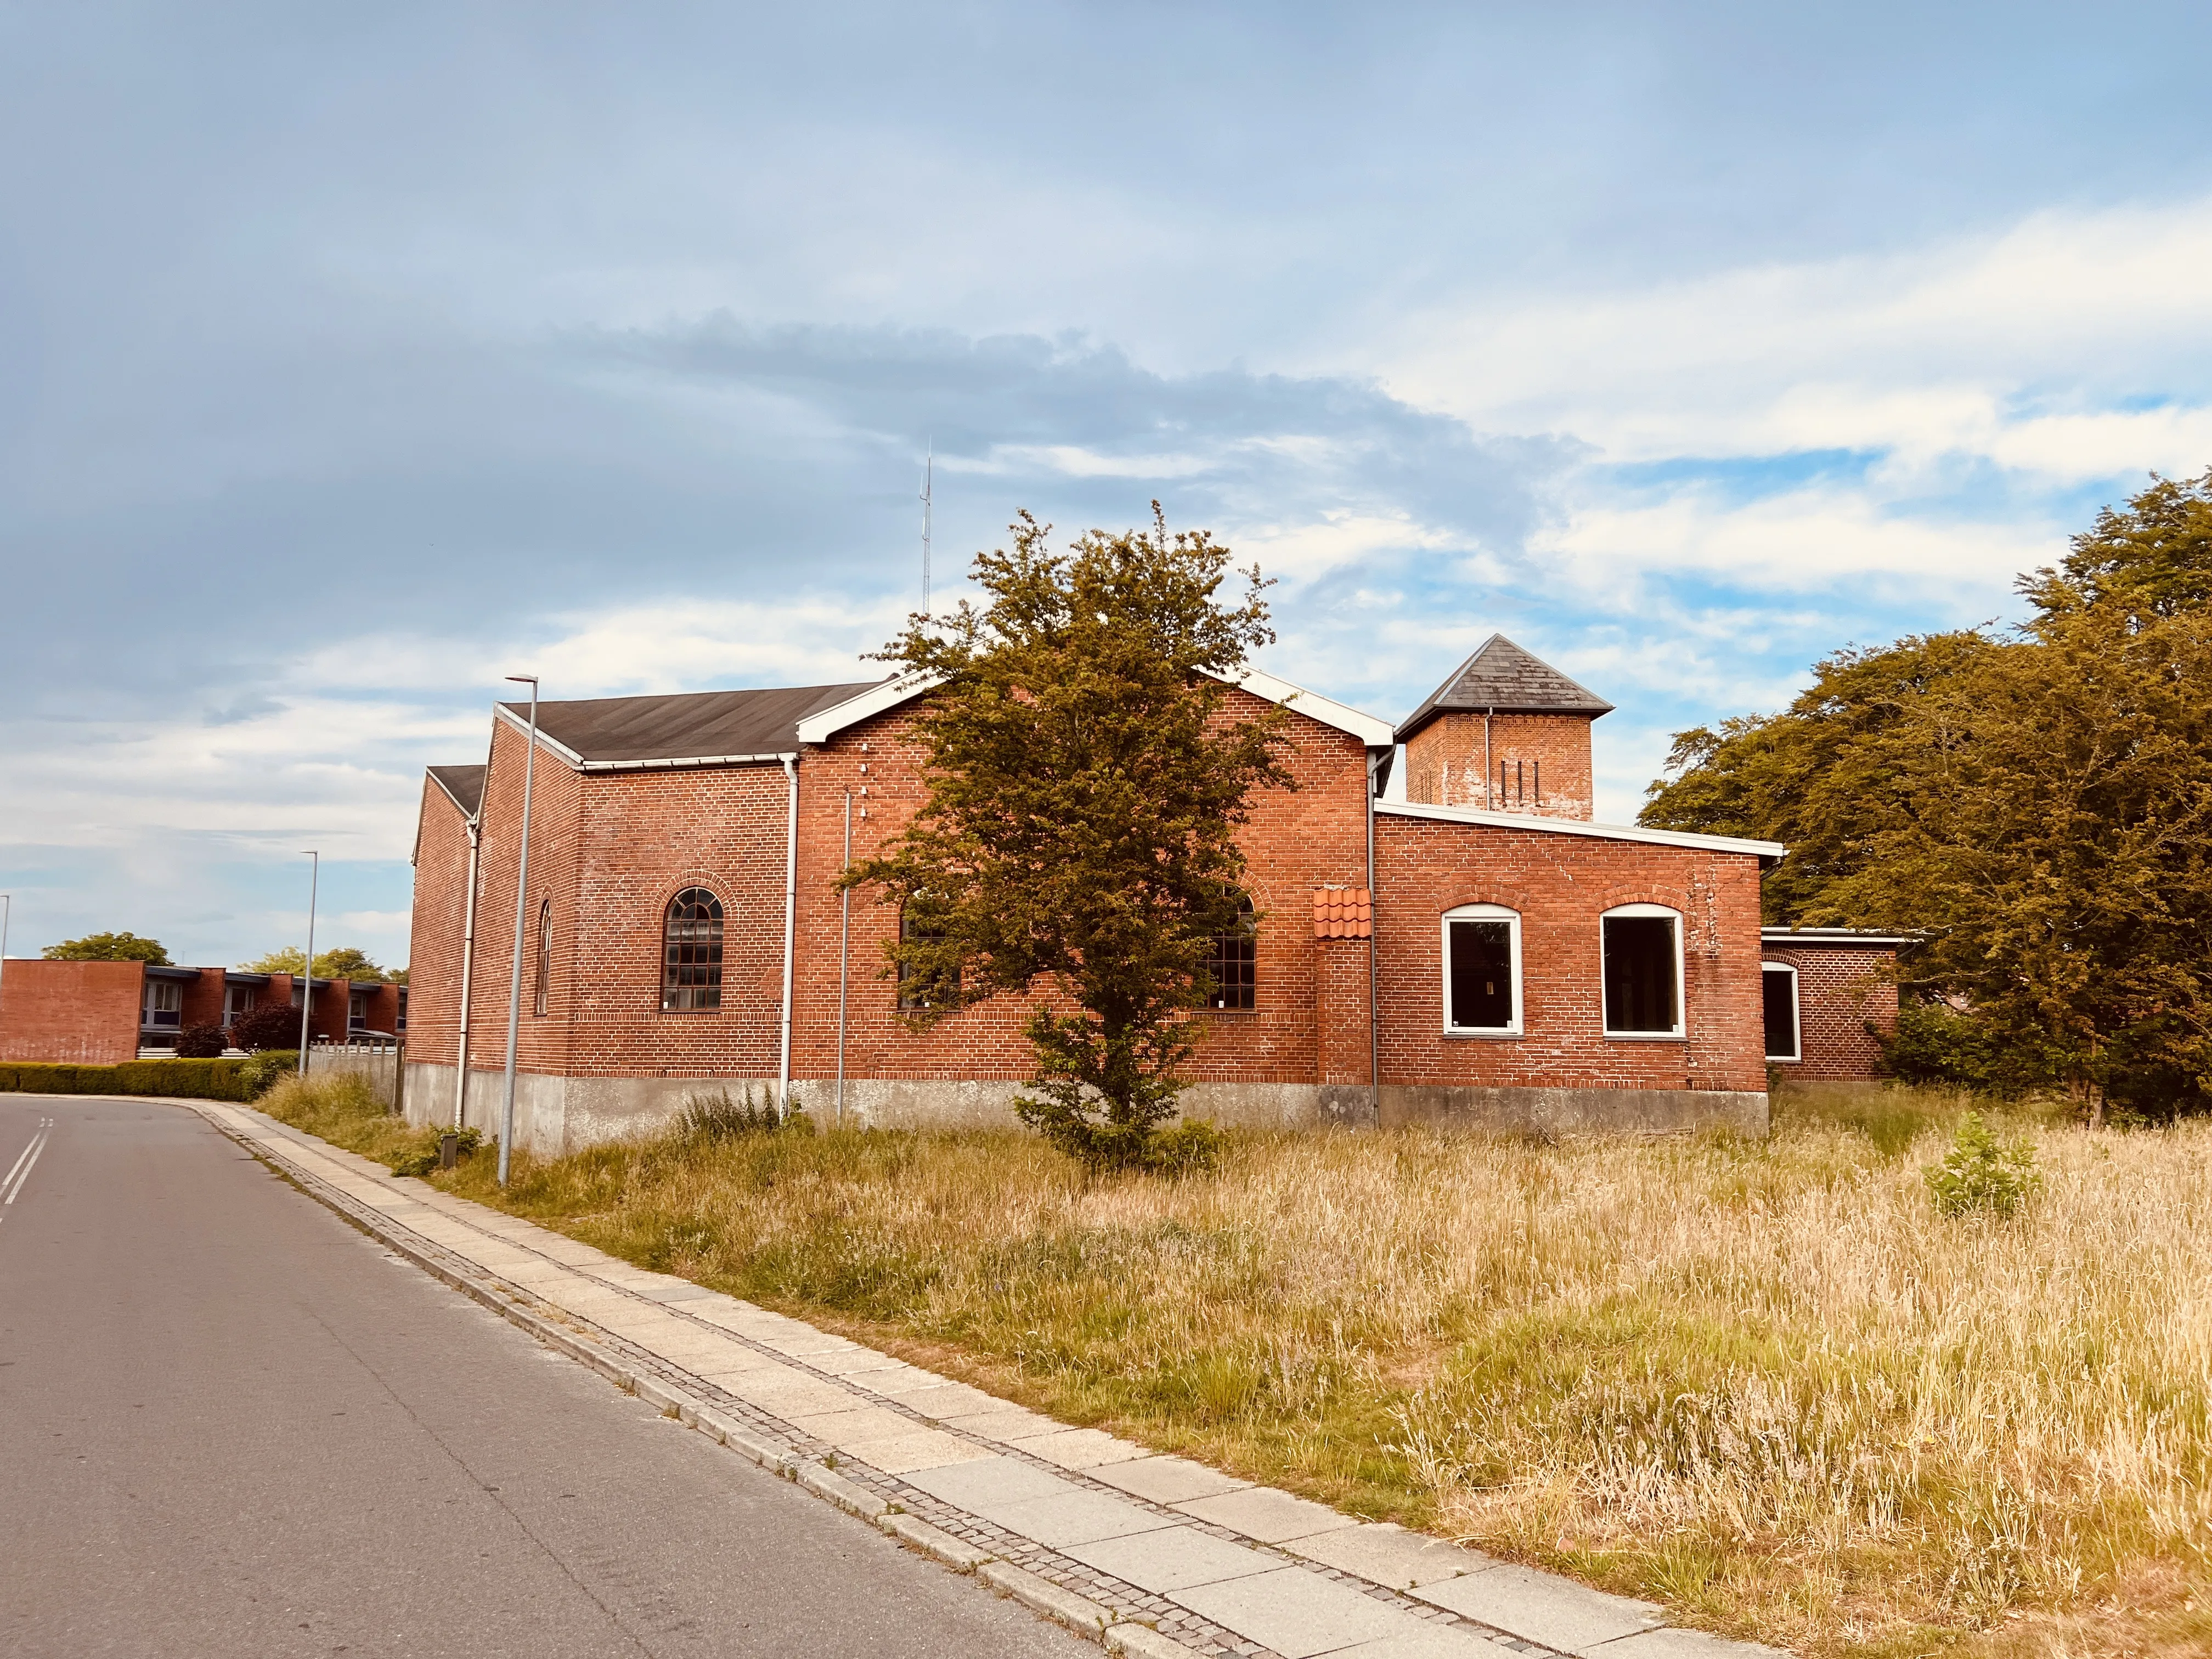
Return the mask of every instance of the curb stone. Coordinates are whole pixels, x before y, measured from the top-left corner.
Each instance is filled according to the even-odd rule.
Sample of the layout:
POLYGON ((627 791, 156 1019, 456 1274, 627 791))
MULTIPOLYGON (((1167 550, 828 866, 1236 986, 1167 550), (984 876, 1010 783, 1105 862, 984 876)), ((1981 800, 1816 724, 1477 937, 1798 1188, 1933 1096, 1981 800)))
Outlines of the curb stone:
POLYGON ((976 1577, 1040 1613, 1102 1644, 1105 1630, 1117 1620, 1109 1609, 1007 1562, 994 1560, 977 1566, 976 1577))
POLYGON ((793 1478, 800 1486, 849 1513, 872 1522, 885 1514, 890 1507, 887 1502, 814 1462, 803 1461, 795 1463, 793 1478))
POLYGON ((996 1559, 988 1552, 976 1547, 911 1515, 900 1511, 886 1511, 874 1519, 879 1529, 963 1574, 973 1574, 978 1568, 996 1559))
POLYGON ((1103 1644, 1109 1655, 1128 1656, 1130 1659, 1186 1659, 1196 1651, 1143 1625, 1127 1622, 1109 1626, 1103 1633, 1103 1644))

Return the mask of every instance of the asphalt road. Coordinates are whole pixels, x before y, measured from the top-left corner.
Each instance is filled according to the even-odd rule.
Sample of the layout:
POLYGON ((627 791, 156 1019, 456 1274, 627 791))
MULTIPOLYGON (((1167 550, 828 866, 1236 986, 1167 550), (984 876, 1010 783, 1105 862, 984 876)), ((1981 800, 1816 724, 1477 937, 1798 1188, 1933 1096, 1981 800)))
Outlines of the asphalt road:
POLYGON ((615 1656, 1094 1656, 1097 1651, 665 1419, 385 1250, 183 1109, 117 1100, 0 1095, 0 1175, 16 1166, 52 1120, 34 1160, 0 1182, 0 1652, 27 1655, 615 1656))

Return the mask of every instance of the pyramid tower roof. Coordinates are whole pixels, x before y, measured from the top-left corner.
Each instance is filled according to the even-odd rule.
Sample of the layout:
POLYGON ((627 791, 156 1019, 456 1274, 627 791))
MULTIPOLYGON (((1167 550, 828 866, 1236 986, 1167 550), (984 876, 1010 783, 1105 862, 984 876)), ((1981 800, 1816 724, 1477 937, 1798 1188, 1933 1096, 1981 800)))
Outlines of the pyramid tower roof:
POLYGON ((1494 634, 1463 663, 1396 729, 1396 740, 1403 744, 1440 714, 1455 711, 1522 714, 1571 714, 1596 718, 1615 707, 1500 634, 1494 634))

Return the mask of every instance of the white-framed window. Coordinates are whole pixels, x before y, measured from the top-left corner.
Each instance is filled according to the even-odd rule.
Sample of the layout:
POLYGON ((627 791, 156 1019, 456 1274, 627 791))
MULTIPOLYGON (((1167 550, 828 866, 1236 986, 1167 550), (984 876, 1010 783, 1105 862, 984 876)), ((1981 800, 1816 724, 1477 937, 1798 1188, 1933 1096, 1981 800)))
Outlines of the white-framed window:
POLYGON ((1516 911, 1493 904, 1470 904, 1449 909, 1443 916, 1443 985, 1444 1029, 1447 1035, 1514 1036, 1522 1030, 1521 918, 1516 911))
POLYGON ((1771 1062, 1797 1062, 1802 1058, 1797 969, 1790 964, 1768 962, 1761 963, 1761 976, 1765 1059, 1771 1062))
POLYGON ((1654 1039, 1680 1038, 1684 1034, 1681 919, 1678 912, 1662 905, 1641 903, 1616 907, 1601 916, 1603 1029, 1607 1037, 1654 1039))
POLYGON ((223 1025, 228 1028, 252 1010, 256 1000, 255 988, 250 985, 226 985, 223 1025))
POLYGON ((178 1029, 181 1026, 182 986, 177 981, 149 979, 144 981, 142 1026, 145 1028, 178 1029))

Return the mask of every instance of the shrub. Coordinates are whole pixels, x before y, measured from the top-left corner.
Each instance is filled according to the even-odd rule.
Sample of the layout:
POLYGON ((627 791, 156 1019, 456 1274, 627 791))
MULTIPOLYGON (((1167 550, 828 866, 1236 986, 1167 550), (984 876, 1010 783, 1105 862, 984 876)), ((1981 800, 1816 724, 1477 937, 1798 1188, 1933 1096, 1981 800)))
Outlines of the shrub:
POLYGON ((223 1030, 219 1025, 195 1024, 182 1028, 176 1047, 177 1057, 187 1059, 212 1059, 221 1057, 227 1046, 223 1030))
POLYGON ((232 1037, 237 1047, 253 1052, 278 1049, 297 1049, 301 1013, 296 1003, 260 1003, 239 1018, 232 1026, 232 1037))
POLYGON ((245 1098, 257 1100, 284 1078, 295 1073, 298 1067, 298 1052, 295 1049, 269 1048, 258 1051, 240 1064, 240 1081, 246 1091, 245 1098))
POLYGON ((1990 1087, 1996 1065, 1996 1044, 1990 1033, 1970 1014, 1961 1013, 1942 1005, 1906 1002, 1900 1006, 1894 1034, 1880 1036, 1886 1067, 1894 1077, 1912 1084, 1945 1084, 1972 1089, 1990 1087))
POLYGON ((675 1133, 680 1138, 713 1144, 750 1135, 786 1132, 812 1133, 815 1128, 805 1111, 793 1108, 786 1114, 778 1114, 772 1093, 757 1104, 751 1085, 747 1085, 741 1102, 733 1098, 726 1088, 688 1095, 675 1125, 675 1133))
POLYGON ((2011 1216, 2042 1184, 2033 1144, 2024 1136, 2010 1142, 2000 1141, 1978 1112, 1969 1112, 1960 1125, 1950 1152, 1941 1164, 1926 1166, 1923 1173, 1940 1213, 1954 1216, 1980 1212, 1999 1216, 2011 1216))
POLYGON ((1145 1167, 1162 1174, 1176 1176, 1212 1172, 1218 1168, 1227 1138, 1212 1123, 1201 1120, 1185 1119, 1155 1133, 1152 1139, 1145 1167))
POLYGON ((157 1096, 241 1101, 252 1097, 240 1074, 248 1062, 237 1060, 181 1058, 130 1061, 111 1066, 0 1062, 0 1091, 61 1095, 157 1096))

